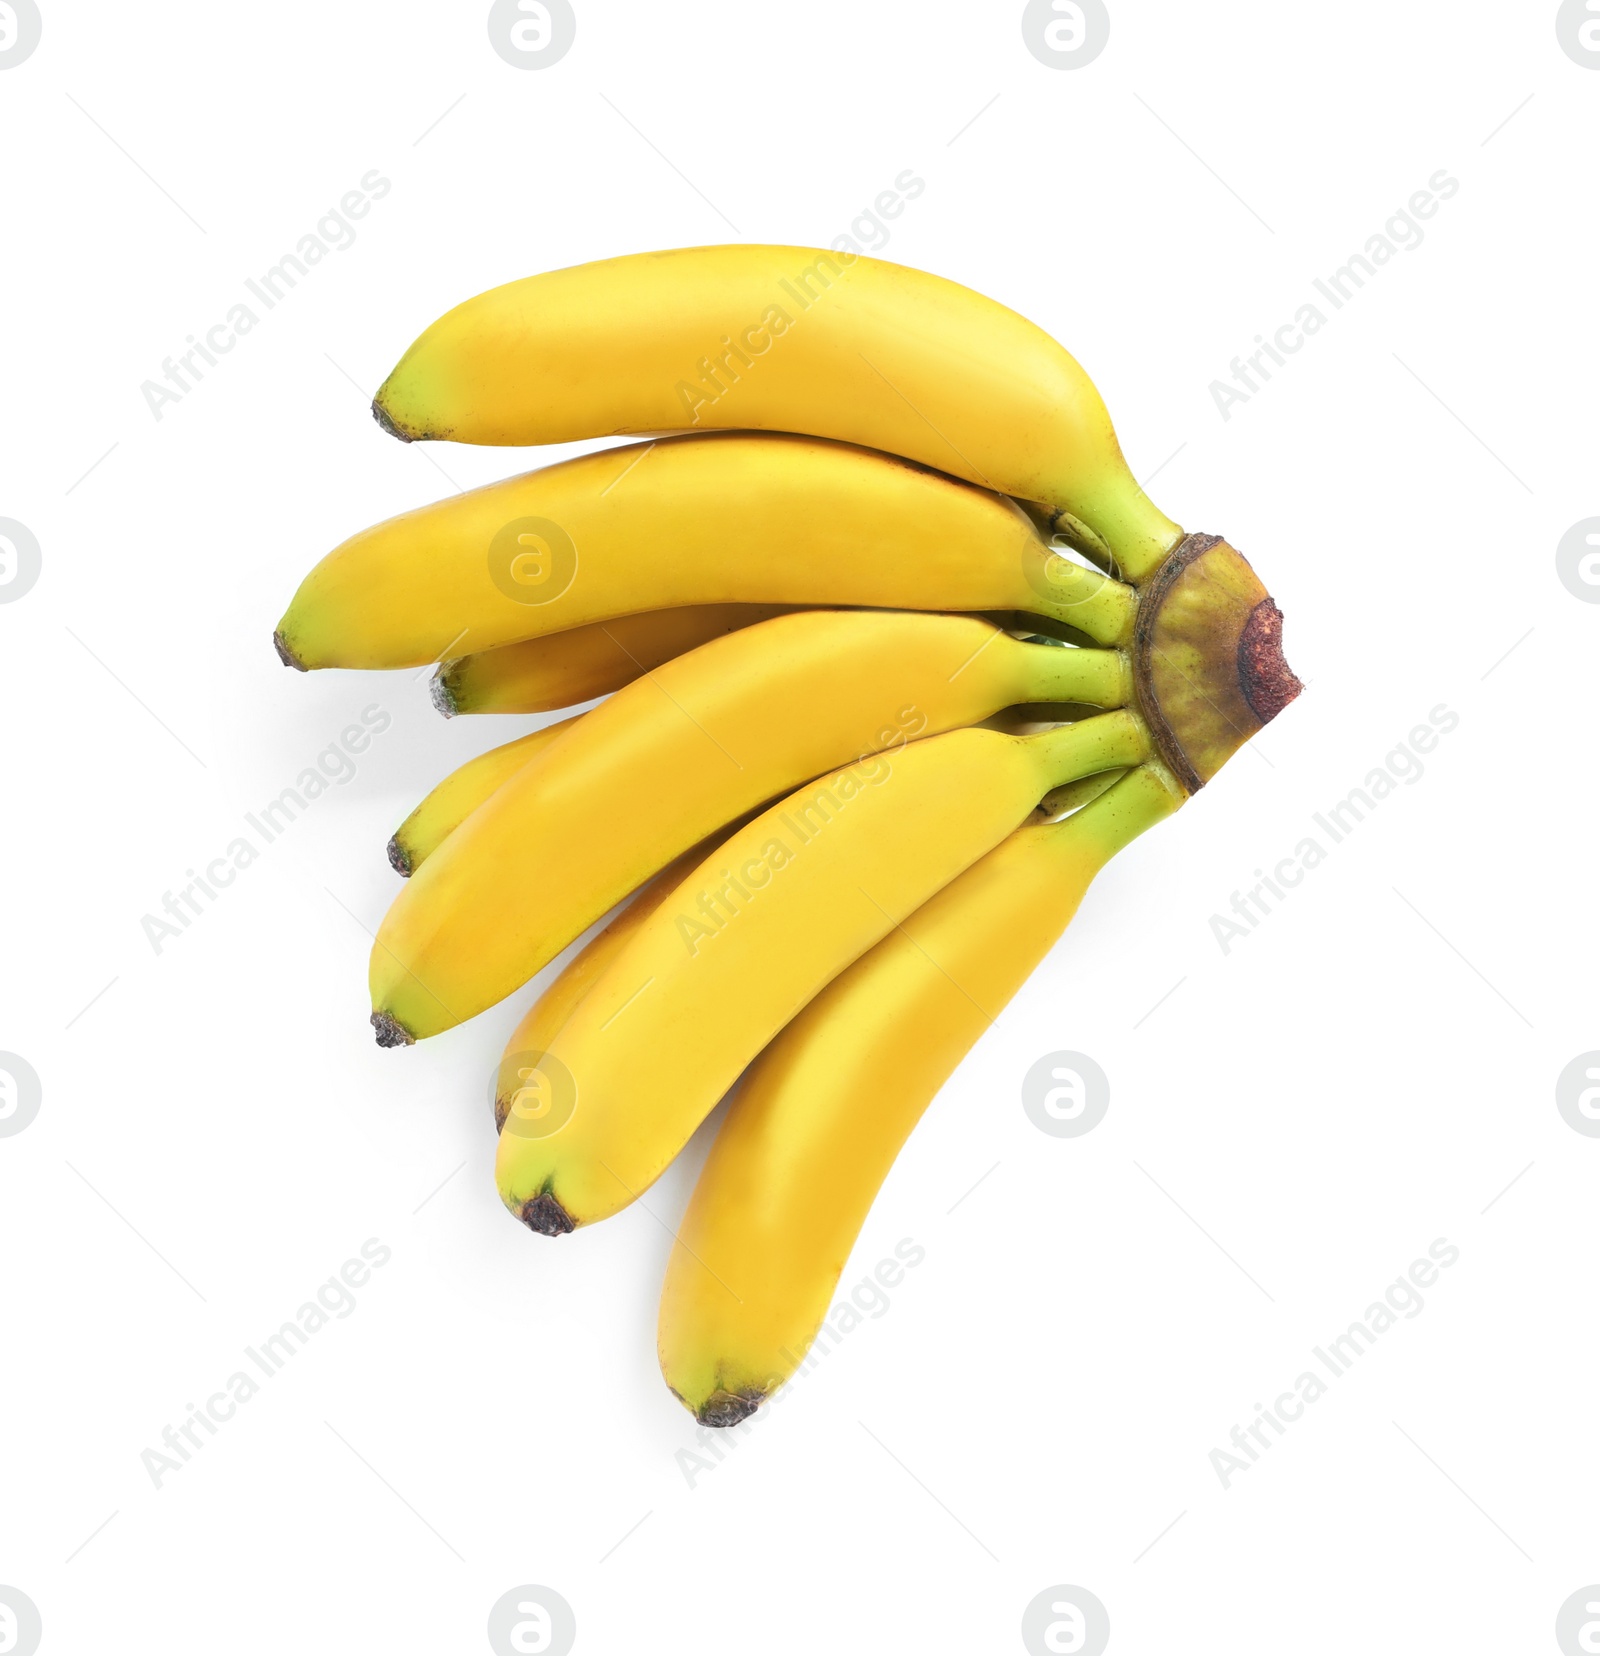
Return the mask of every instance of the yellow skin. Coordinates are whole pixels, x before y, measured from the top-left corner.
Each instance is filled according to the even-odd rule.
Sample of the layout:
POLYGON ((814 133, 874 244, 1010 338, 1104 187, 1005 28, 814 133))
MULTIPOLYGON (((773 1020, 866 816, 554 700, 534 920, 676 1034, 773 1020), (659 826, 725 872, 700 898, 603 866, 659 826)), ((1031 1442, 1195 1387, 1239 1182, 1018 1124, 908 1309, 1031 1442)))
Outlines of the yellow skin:
POLYGON ((1099 544, 1134 581, 1155 567, 1181 534, 1131 477, 1101 397, 1079 364, 1039 327, 982 294, 931 274, 867 257, 788 246, 735 245, 633 255, 541 274, 488 291, 446 313, 417 339, 377 393, 373 412, 400 437, 525 446, 613 434, 729 429, 809 433, 886 450, 1070 516, 1087 544, 1099 544))
POLYGON ((434 702, 445 715, 489 713, 534 713, 565 707, 609 694, 673 658, 715 638, 783 612, 784 605, 706 604, 632 614, 446 661, 433 675, 434 702))
MULTIPOLYGON (((506 1042, 498 1072, 494 1113, 496 1130, 500 1132, 515 1096, 532 1079, 552 1040, 605 969, 642 924, 671 895, 684 878, 732 834, 731 826, 677 858, 625 905, 536 998, 506 1042)), ((1051 791, 1039 808, 1044 815, 1078 806, 1104 792, 1127 771, 1110 771, 1051 791)), ((886 947, 883 943, 866 958, 886 947)))
POLYGON ((659 1355, 666 1384, 705 1425, 731 1425, 747 1416, 798 1368, 826 1316, 842 1269, 882 1182, 929 1101, 1064 931, 1093 877, 1116 851, 1181 804, 1183 793, 1161 767, 1147 764, 1062 824, 1024 826, 925 904, 816 996, 752 1064, 702 1171, 668 1264, 659 1315, 659 1355))
POLYGON ((1124 710, 1026 738, 969 728, 922 740, 819 778, 757 817, 691 873, 614 958, 549 1045, 537 1120, 524 1121, 513 1106, 499 1144, 497 1182, 505 1204, 535 1230, 552 1235, 617 1213, 655 1180, 751 1059, 827 983, 1021 824, 1049 790, 1071 780, 1148 758, 1148 738, 1140 719, 1124 710))
POLYGON ((656 911, 689 872, 715 850, 725 836, 717 836, 685 853, 638 893, 626 907, 581 950, 530 1007, 506 1043, 498 1073, 495 1106, 495 1127, 500 1130, 514 1098, 537 1074, 537 1068, 553 1038, 594 983, 648 917, 656 911))
POLYGON ((1135 599, 1130 590, 1051 551, 1037 523, 1014 502, 883 454, 802 437, 740 433, 682 438, 594 453, 453 497, 368 528, 326 556, 303 581, 276 631, 279 652, 301 668, 394 668, 416 666, 644 611, 714 603, 863 606, 965 612, 1027 608, 1069 623, 1105 645, 1130 637, 1135 599))
POLYGON ((398 873, 410 877, 436 848, 503 784, 578 722, 576 717, 559 722, 492 749, 459 766, 426 796, 391 838, 388 848, 389 861, 398 873))
POLYGON ((711 642, 623 689, 507 780, 430 856, 395 899, 373 945, 370 978, 375 1025, 385 1043, 437 1034, 514 992, 595 920, 674 857, 734 818, 849 760, 982 720, 1018 703, 1070 700, 1117 708, 1132 694, 1128 666, 1120 653, 1023 643, 980 619, 913 612, 814 610, 778 617, 711 642))

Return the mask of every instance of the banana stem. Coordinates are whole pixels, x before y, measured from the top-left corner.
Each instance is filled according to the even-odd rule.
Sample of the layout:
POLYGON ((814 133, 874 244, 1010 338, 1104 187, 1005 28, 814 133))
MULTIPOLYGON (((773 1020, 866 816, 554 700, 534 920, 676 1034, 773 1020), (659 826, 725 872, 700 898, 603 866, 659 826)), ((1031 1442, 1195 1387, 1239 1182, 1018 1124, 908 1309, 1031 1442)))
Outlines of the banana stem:
POLYGON ((1137 586, 1152 576, 1183 538, 1183 530, 1158 508, 1128 474, 1113 486, 1100 492, 1092 501, 1081 502, 1077 513, 1058 509, 1049 519, 1049 530, 1089 556, 1104 564, 1121 580, 1137 586))
POLYGON ((1076 848, 1090 847, 1103 865, 1145 831, 1177 810, 1189 795, 1162 763, 1151 759, 1128 771, 1122 778, 1059 824, 1049 825, 1047 831, 1060 837, 1064 849, 1069 844, 1076 848))
POLYGON ((1122 710, 1018 739, 1034 748, 1039 761, 1043 783, 1040 796, 1057 787, 1103 771, 1140 765, 1152 756, 1151 738, 1143 719, 1131 711, 1122 710))
POLYGON ((1087 704, 1098 708, 1119 708, 1129 706, 1134 699, 1132 667, 1122 651, 1074 648, 1046 643, 1025 643, 1020 646, 1027 688, 1019 700, 1027 702, 1087 704))
POLYGON ((1125 644, 1132 639, 1137 610, 1137 593, 1130 587, 1097 569, 1088 568, 1038 542, 1026 550, 1023 574, 1028 586, 1037 597, 1030 609, 1086 635, 1099 645, 1125 644))
POLYGON ((1048 824, 1062 818, 1068 813, 1077 811, 1106 792, 1129 773, 1125 770, 1117 769, 1095 774, 1051 790, 1040 802, 1038 809, 1040 817, 1048 824))

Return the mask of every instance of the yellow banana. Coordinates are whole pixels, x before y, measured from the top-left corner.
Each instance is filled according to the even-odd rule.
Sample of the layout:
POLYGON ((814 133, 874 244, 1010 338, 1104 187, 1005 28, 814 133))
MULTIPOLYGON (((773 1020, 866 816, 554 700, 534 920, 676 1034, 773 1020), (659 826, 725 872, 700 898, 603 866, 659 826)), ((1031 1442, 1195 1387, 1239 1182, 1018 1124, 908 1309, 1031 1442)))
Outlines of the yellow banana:
POLYGON ((1163 767, 1144 765, 1063 823, 1025 826, 932 898, 821 992, 751 1065, 701 1173, 666 1271, 659 1318, 659 1356, 666 1383, 704 1425, 727 1426, 745 1418, 800 1366, 823 1325, 838 1279, 870 1206, 900 1149, 936 1092, 1066 928, 1091 880, 1108 859, 1139 833, 1177 808, 1185 796, 1163 767))
POLYGON ((410 814, 388 843, 388 858, 395 871, 408 878, 469 815, 514 774, 578 722, 576 716, 548 726, 491 749, 460 766, 436 786, 410 814))
POLYGON ((688 875, 612 961, 551 1043, 542 1068, 552 1106, 526 1125, 513 1107, 500 1141, 496 1179, 506 1205, 536 1232, 558 1234, 617 1212, 653 1182, 750 1060, 817 992, 913 911, 1018 827, 1050 789, 1075 778, 1142 762, 1150 752, 1142 721, 1124 710, 1025 738, 977 729, 951 731, 833 772, 764 812, 688 875))
POLYGON ((644 922, 671 894, 683 877, 715 850, 725 836, 719 835, 683 854, 645 887, 577 954, 529 1008, 507 1042, 497 1073, 494 1112, 496 1130, 501 1130, 514 1101, 528 1118, 537 1121, 541 1104, 547 1109, 554 1101, 547 1092, 539 1096, 544 1084, 541 1066, 552 1039, 607 966, 644 922))
POLYGON ((642 611, 708 604, 854 605, 963 612, 1034 608, 1110 645, 1131 636, 1135 603, 1133 591, 1052 551, 1037 525, 1015 502, 894 458, 849 446, 790 436, 741 433, 685 438, 595 453, 465 493, 367 529, 330 553, 306 576, 279 625, 275 641, 283 660, 301 668, 415 666, 642 611))
POLYGON ((725 636, 665 664, 583 716, 581 726, 508 779, 435 850, 396 898, 378 933, 371 956, 372 1020, 384 1045, 437 1034, 513 992, 596 919, 673 857, 740 815, 849 760, 987 718, 1017 702, 1069 700, 1117 708, 1131 696, 1130 670, 1120 652, 1023 643, 978 618, 882 610, 810 611, 778 617, 725 636))
POLYGON ((542 274, 490 290, 446 313, 416 340, 380 389, 373 405, 378 422, 400 438, 522 445, 613 434, 740 428, 808 433, 882 449, 1051 509, 1053 526, 1108 555, 1134 581, 1154 569, 1182 532, 1152 504, 1128 471, 1103 401, 1080 365, 1042 329, 989 298, 943 278, 872 258, 791 246, 735 245, 633 255, 542 274))
POLYGON ((615 691, 670 659, 724 634, 784 612, 786 605, 708 604, 630 614, 443 662, 430 684, 435 705, 443 715, 490 713, 534 713, 574 705, 615 691))

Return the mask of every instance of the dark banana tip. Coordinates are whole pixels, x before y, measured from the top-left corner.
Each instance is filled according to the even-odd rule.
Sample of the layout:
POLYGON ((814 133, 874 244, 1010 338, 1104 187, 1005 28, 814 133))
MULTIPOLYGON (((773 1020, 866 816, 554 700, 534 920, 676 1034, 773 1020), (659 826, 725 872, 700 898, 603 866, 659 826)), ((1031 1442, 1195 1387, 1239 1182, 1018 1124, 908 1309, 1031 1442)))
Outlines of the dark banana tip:
POLYGON ((280 660, 284 665, 303 672, 308 670, 305 666, 296 656, 286 641, 281 631, 275 631, 273 637, 274 648, 280 660))
POLYGON ((414 1036, 388 1012, 374 1012, 370 1019, 378 1046, 385 1048, 414 1045, 414 1036))
POLYGON ((571 1233, 576 1227, 576 1222, 553 1194, 546 1192, 526 1201, 520 1211, 519 1217, 528 1228, 538 1234, 553 1237, 571 1233))
POLYGON ((414 439, 398 426, 378 400, 374 399, 371 408, 374 420, 384 432, 404 443, 411 443, 414 439))
POLYGON ((760 1394, 737 1393, 718 1390, 711 1393, 695 1413, 699 1423, 705 1427, 724 1428, 738 1425, 755 1413, 763 1400, 760 1394))
POLYGON ((497 1095, 494 1101, 494 1118, 497 1135, 503 1132, 505 1124, 510 1112, 510 1101, 497 1095))
POLYGON ((410 877, 413 871, 413 864, 409 853, 397 835, 389 839, 386 850, 389 863, 396 873, 403 877, 410 877))

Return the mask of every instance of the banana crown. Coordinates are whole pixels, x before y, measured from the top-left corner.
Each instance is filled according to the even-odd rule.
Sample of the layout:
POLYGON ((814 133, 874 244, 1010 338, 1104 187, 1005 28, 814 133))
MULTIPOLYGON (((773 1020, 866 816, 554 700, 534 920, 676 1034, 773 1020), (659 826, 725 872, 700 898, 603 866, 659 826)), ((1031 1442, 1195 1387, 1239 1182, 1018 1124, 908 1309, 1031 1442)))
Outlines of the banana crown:
POLYGON ((1221 537, 1195 533, 1186 537, 1142 589, 1134 647, 1135 695, 1159 754, 1188 792, 1198 791, 1237 750, 1298 696, 1303 686, 1288 665, 1281 648, 1282 614, 1246 560, 1221 537))

